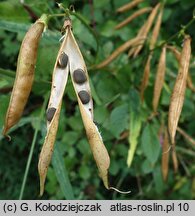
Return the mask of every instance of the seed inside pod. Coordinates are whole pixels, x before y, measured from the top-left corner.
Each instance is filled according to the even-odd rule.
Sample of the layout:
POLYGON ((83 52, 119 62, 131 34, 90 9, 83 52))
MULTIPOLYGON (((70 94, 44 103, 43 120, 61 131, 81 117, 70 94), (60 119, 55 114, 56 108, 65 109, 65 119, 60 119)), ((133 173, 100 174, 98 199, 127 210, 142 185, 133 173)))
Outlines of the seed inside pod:
POLYGON ((83 90, 79 92, 78 95, 83 104, 85 104, 89 103, 90 99, 90 96, 88 92, 84 90, 83 90))
POLYGON ((82 84, 82 83, 86 82, 87 78, 83 70, 82 69, 78 69, 74 71, 73 76, 74 81, 78 84, 82 84))
POLYGON ((68 61, 68 56, 63 52, 62 52, 59 57, 58 62, 58 66, 61 68, 66 68, 68 61))
POLYGON ((56 111, 56 108, 52 107, 51 107, 49 108, 48 109, 46 115, 48 121, 51 122, 52 119, 56 111))

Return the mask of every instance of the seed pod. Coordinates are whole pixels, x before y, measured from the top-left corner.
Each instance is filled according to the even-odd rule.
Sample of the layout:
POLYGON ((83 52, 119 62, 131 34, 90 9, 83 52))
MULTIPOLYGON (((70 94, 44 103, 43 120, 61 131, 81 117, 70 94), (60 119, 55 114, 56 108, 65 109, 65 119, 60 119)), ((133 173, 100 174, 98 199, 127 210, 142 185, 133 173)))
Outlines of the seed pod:
POLYGON ((82 69, 78 69, 73 72, 73 77, 74 81, 78 84, 82 84, 87 81, 87 78, 84 71, 82 69))
POLYGON ((47 121, 51 122, 50 121, 54 118, 53 117, 56 111, 56 108, 52 107, 48 108, 46 115, 47 117, 47 121))
POLYGON ((143 14, 151 11, 153 9, 150 7, 145 7, 147 8, 143 8, 139 10, 134 13, 129 17, 120 23, 115 27, 115 29, 119 29, 127 25, 128 24, 134 19, 139 16, 143 14))
POLYGON ((149 54, 144 70, 144 72, 141 85, 140 90, 141 101, 145 100, 144 99, 144 92, 147 86, 148 86, 150 71, 150 64, 152 56, 149 54))
POLYGON ((86 132, 92 152, 98 168, 100 177, 102 178, 104 184, 107 189, 110 189, 108 181, 108 171, 110 163, 110 159, 107 151, 103 143, 102 138, 96 126, 93 121, 93 102, 91 97, 90 96, 90 101, 86 104, 84 104, 81 100, 79 96, 79 92, 83 90, 84 90, 90 93, 90 89, 88 76, 86 66, 82 55, 73 34, 70 28, 69 41, 69 47, 72 49, 67 50, 66 54, 67 53, 69 57, 70 65, 70 72, 73 84, 77 97, 80 110, 82 118, 85 128, 86 132), (85 72, 87 79, 87 80, 82 86, 77 84, 74 80, 74 71, 78 68, 83 68, 85 72))
POLYGON ((47 128, 47 134, 39 157, 38 168, 40 179, 40 194, 42 197, 42 195, 44 191, 44 186, 48 168, 50 163, 54 147, 58 126, 59 117, 61 108, 61 103, 60 103, 57 110, 54 115, 53 118, 53 119, 50 124, 47 128))
POLYGON ((162 156, 161 167, 163 179, 165 181, 167 180, 169 168, 169 156, 170 152, 169 139, 168 135, 167 128, 165 128, 164 138, 162 146, 162 156))
POLYGON ((172 149, 172 158, 174 171, 176 174, 178 170, 178 161, 176 151, 174 147, 172 149))
POLYGON ((7 112, 4 125, 3 135, 6 135, 9 129, 16 124, 19 120, 22 114, 31 90, 34 78, 34 73, 37 56, 37 52, 40 39, 43 31, 46 24, 45 19, 46 21, 46 17, 44 14, 40 19, 35 22, 30 28, 23 39, 19 54, 17 64, 16 78, 14 84, 7 112))
MULTIPOLYGON (((176 47, 172 46, 167 46, 167 47, 171 52, 172 50, 172 54, 173 53, 175 57, 179 64, 181 55, 180 51, 177 50, 176 47)), ((195 92, 195 87, 192 81, 192 78, 190 72, 188 72, 187 83, 187 87, 193 92, 195 92)))
MULTIPOLYGON (((139 30, 136 37, 141 37, 143 34, 144 33, 147 22, 145 22, 139 30)), ((130 48, 128 53, 128 57, 131 57, 134 53, 137 47, 137 45, 135 45, 135 46, 130 48)), ((141 45, 141 40, 140 43, 141 45)))
POLYGON ((97 65, 94 66, 95 69, 99 69, 104 67, 111 63, 111 62, 123 52, 124 52, 129 48, 133 46, 135 46, 139 44, 144 38, 141 36, 139 37, 137 37, 129 40, 119 47, 106 59, 102 62, 97 65))
MULTIPOLYGON (((146 39, 149 32, 152 26, 154 19, 155 18, 157 13, 160 6, 160 3, 158 3, 153 9, 148 18, 146 22, 145 28, 144 29, 143 34, 142 36, 146 39)), ((139 53, 143 47, 145 40, 143 40, 141 44, 142 45, 137 46, 137 47, 134 53, 133 57, 136 57, 139 53)))
POLYGON ((62 69, 66 68, 68 61, 68 56, 63 52, 62 52, 59 57, 58 64, 58 66, 62 68, 62 69))
POLYGON ((171 139, 171 143, 174 144, 175 136, 178 123, 179 119, 182 109, 184 100, 186 85, 190 60, 191 52, 191 40, 189 36, 186 36, 184 41, 183 48, 181 53, 179 69, 178 73, 172 94, 171 99, 169 110, 168 119, 168 124, 169 134, 171 139))
POLYGON ((54 147, 58 126, 59 117, 60 113, 63 95, 66 85, 68 77, 69 71, 69 66, 68 62, 69 60, 68 56, 65 51, 69 45, 68 40, 68 32, 66 32, 63 43, 62 44, 58 53, 58 54, 54 68, 53 72, 52 83, 51 93, 48 106, 47 117, 47 132, 43 146, 39 157, 38 168, 40 179, 40 195, 42 195, 44 191, 44 186, 48 168, 50 163, 54 147))
POLYGON ((88 92, 84 90, 83 90, 79 92, 78 95, 82 103, 85 104, 89 103, 90 99, 90 96, 88 92))
POLYGON ((160 12, 157 19, 156 23, 154 27, 150 41, 150 48, 151 50, 154 49, 156 42, 158 38, 159 33, 161 25, 162 18, 163 12, 163 8, 161 8, 160 12))
POLYGON ((152 101, 153 107, 153 111, 156 112, 157 110, 158 105, 160 97, 164 82, 164 79, 166 67, 166 47, 165 45, 162 49, 162 51, 160 57, 156 75, 154 87, 153 102, 152 101))
POLYGON ((117 9, 117 12, 121 12, 119 13, 124 12, 133 8, 143 1, 145 0, 135 0, 131 2, 124 5, 117 9))

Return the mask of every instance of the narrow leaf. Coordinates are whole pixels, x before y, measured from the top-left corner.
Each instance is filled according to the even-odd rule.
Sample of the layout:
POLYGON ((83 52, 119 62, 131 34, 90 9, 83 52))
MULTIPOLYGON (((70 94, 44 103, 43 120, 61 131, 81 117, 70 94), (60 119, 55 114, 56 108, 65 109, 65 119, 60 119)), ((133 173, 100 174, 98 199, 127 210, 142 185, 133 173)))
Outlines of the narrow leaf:
POLYGON ((138 142, 138 138, 140 134, 142 123, 142 118, 140 110, 140 100, 139 95, 136 90, 131 90, 129 95, 130 97, 129 99, 130 103, 130 107, 129 105, 130 111, 130 115, 129 134, 129 139, 128 137, 129 145, 130 145, 128 153, 127 162, 128 167, 130 167, 132 163, 137 146, 138 142))
POLYGON ((66 168, 64 162, 64 160, 61 154, 60 150, 59 145, 56 145, 54 149, 52 160, 52 164, 57 178, 60 185, 61 190, 64 196, 67 200, 71 200, 75 198, 74 197, 72 186, 70 182, 66 168))

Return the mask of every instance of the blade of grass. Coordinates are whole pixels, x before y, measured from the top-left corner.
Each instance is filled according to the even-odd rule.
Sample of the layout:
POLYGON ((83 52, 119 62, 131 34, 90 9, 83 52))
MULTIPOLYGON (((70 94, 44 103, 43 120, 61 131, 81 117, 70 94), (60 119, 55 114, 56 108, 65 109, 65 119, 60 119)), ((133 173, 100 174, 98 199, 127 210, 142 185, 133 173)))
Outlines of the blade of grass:
POLYGON ((75 199, 74 196, 73 191, 68 175, 64 162, 64 160, 61 154, 61 152, 59 146, 60 145, 55 145, 55 147, 52 158, 52 165, 54 169, 56 176, 60 185, 61 190, 63 194, 66 199, 71 200, 75 199))
POLYGON ((43 106, 42 107, 40 114, 39 119, 37 119, 37 123, 33 138, 29 154, 27 162, 25 171, 22 184, 19 197, 19 200, 22 200, 23 198, 24 191, 26 184, 27 179, 29 171, 32 158, 32 157, 34 150, 35 145, 38 133, 40 129, 40 123, 43 117, 44 113, 44 112, 46 108, 47 103, 49 94, 48 93, 45 97, 43 106))

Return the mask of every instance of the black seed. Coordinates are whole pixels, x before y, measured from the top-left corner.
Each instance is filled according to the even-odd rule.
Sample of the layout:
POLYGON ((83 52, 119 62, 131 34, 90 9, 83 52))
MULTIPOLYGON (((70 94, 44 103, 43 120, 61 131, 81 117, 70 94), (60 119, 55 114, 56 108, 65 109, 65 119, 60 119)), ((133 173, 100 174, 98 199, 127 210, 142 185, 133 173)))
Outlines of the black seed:
POLYGON ((90 96, 88 92, 84 90, 83 90, 78 93, 79 97, 81 100, 83 104, 85 104, 89 103, 90 99, 90 96))
POLYGON ((84 71, 82 69, 78 69, 76 70, 75 70, 73 74, 73 78, 76 83, 81 84, 85 82, 86 82, 87 78, 84 71))
POLYGON ((48 109, 46 115, 48 121, 50 122, 52 119, 56 111, 56 108, 52 107, 51 107, 49 108, 48 109))
POLYGON ((63 52, 62 52, 59 57, 58 62, 58 66, 61 68, 66 68, 68 61, 68 56, 63 52))

